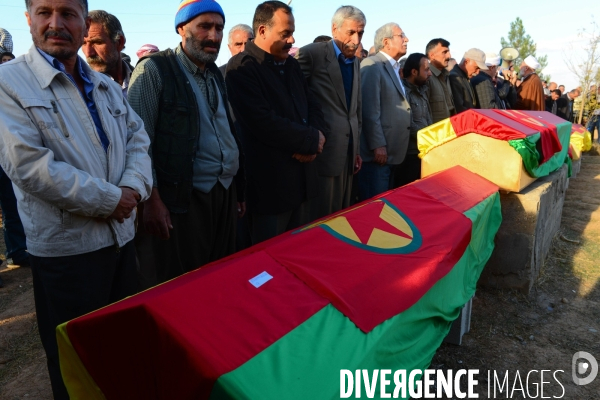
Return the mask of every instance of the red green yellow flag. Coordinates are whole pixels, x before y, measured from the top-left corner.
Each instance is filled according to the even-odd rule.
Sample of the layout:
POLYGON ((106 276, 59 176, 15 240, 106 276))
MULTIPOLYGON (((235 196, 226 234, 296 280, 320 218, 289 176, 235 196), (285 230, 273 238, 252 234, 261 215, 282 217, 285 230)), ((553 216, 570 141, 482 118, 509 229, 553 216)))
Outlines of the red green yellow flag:
POLYGON ((493 248, 493 239, 501 220, 497 186, 458 166, 381 196, 186 275, 60 326, 57 331, 63 376, 72 399, 146 399, 329 398, 339 396, 339 370, 360 368, 425 369, 463 306, 473 296, 478 277, 493 248))

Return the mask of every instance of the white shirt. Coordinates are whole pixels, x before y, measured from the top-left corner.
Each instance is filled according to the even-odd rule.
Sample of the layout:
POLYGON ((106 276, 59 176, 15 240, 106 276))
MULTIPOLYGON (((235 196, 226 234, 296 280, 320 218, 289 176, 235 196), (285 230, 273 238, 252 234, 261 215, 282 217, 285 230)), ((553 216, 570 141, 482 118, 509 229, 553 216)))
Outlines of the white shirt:
POLYGON ((381 53, 387 58, 395 72, 396 78, 397 78, 401 88, 403 96, 406 97, 406 93, 399 74, 400 66, 399 62, 394 59, 382 50, 379 52, 381 53))

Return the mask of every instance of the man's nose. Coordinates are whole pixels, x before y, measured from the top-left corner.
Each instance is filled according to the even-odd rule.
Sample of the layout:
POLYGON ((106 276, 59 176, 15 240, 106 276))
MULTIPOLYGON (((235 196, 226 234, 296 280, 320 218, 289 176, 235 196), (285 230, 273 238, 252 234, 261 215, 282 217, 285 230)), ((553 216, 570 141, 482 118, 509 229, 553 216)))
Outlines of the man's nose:
POLYGON ((63 18, 59 12, 54 11, 50 17, 49 22, 49 29, 58 31, 63 29, 64 27, 64 23, 63 18))

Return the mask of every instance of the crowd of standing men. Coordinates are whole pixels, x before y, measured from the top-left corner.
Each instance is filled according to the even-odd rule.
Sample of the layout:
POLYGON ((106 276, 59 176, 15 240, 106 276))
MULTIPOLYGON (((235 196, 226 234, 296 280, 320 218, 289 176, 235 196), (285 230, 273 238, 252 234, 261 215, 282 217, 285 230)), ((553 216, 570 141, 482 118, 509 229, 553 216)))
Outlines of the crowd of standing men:
POLYGON ((330 37, 292 51, 296 23, 291 8, 281 1, 267 1, 257 6, 251 27, 238 24, 229 31, 228 44, 233 57, 222 67, 215 65, 223 37, 226 15, 215 0, 182 0, 173 27, 182 40, 178 47, 161 51, 149 44, 137 51, 141 59, 134 68, 122 54, 126 39, 117 17, 102 10, 88 12, 87 0, 25 0, 33 44, 28 53, 0 67, 0 163, 14 187, 28 252, 33 275, 37 316, 55 398, 69 398, 60 374, 55 328, 62 323, 228 255, 239 249, 268 239, 421 177, 417 132, 425 127, 471 108, 544 110, 547 106, 541 79, 534 73, 540 64, 530 55, 521 63, 519 80, 512 67, 500 71, 500 56, 472 48, 450 69, 450 43, 443 38, 431 39, 424 52, 407 55, 409 38, 397 23, 388 23, 376 30, 373 49, 368 57, 361 44, 367 20, 358 7, 342 6, 333 13, 330 37), (76 55, 80 47, 87 58, 87 63, 76 55))

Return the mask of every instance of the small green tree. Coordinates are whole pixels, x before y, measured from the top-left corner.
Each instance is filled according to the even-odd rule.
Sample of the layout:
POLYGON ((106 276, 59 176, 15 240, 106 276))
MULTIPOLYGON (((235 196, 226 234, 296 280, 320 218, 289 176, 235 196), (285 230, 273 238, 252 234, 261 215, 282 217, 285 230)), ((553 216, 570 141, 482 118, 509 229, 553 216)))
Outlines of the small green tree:
POLYGON ((523 22, 520 17, 517 17, 514 22, 510 22, 510 29, 506 40, 503 36, 501 39, 501 48, 510 47, 516 48, 519 52, 519 56, 515 61, 515 68, 517 70, 523 59, 530 55, 534 56, 542 67, 536 71, 542 80, 550 81, 550 75, 544 75, 540 72, 548 65, 547 59, 547 55, 539 56, 536 54, 537 46, 532 39, 529 34, 526 34, 523 22))

